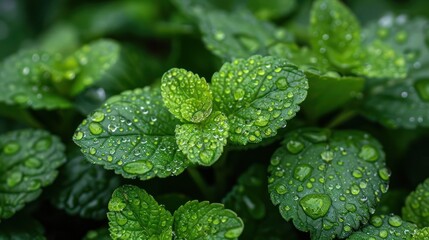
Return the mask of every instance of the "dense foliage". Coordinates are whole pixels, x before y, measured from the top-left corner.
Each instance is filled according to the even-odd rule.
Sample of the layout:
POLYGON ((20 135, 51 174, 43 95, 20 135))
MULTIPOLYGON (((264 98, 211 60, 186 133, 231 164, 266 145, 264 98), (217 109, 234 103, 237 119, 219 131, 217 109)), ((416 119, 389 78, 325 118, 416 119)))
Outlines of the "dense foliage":
POLYGON ((429 4, 422 0, 401 1, 337 0, 134 0, 84 1, 52 0, 34 1, 2 0, 0 6, 0 239, 184 239, 310 239, 314 240, 347 239, 429 239, 429 160, 426 153, 429 132, 429 4))

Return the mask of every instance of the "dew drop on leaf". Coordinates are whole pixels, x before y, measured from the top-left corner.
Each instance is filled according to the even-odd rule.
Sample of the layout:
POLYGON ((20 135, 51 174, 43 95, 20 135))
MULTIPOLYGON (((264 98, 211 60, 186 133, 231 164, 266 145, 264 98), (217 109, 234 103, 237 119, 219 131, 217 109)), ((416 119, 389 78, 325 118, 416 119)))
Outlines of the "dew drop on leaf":
POLYGON ((299 202, 300 206, 304 210, 305 214, 312 218, 312 219, 316 219, 325 216, 326 214, 330 208, 332 202, 329 196, 325 194, 309 194, 302 198, 299 202))
POLYGON ((334 157, 334 153, 331 151, 325 151, 320 154, 320 155, 322 159, 326 162, 330 162, 332 161, 334 157))
POLYGON ((92 115, 91 120, 95 122, 100 122, 104 120, 105 116, 105 114, 101 112, 96 112, 92 115))
POLYGON ((286 146, 289 152, 293 154, 296 154, 302 151, 304 147, 304 144, 298 141, 296 141, 292 140, 288 142, 286 146))
POLYGON ((36 143, 34 145, 34 149, 37 151, 45 151, 49 149, 52 144, 52 141, 50 137, 45 137, 47 138, 42 138, 36 141, 36 143))
POLYGON ((225 232, 224 236, 226 237, 224 238, 233 239, 238 238, 241 234, 243 230, 243 229, 244 228, 241 227, 237 228, 231 229, 226 232, 225 232))
POLYGON ((8 177, 6 181, 8 186, 13 187, 20 183, 22 181, 23 175, 21 172, 12 172, 8 177))
POLYGON ((97 135, 101 134, 103 132, 103 128, 102 127, 99 123, 93 122, 91 122, 88 126, 89 130, 92 134, 97 135))
POLYGON ((364 160, 369 162, 373 162, 377 160, 378 158, 378 154, 377 150, 373 147, 369 145, 363 145, 361 149, 358 156, 364 160))
POLYGON ((382 179, 386 181, 389 180, 390 176, 390 172, 387 168, 383 168, 381 169, 380 169, 378 173, 379 173, 379 175, 382 179))
POLYGON ((15 154, 20 150, 20 146, 19 144, 15 142, 13 142, 6 144, 3 148, 3 152, 7 155, 11 155, 15 154))
POLYGON ((33 168, 33 169, 40 168, 42 166, 42 162, 38 159, 34 157, 31 157, 26 160, 25 161, 24 163, 26 167, 33 168))
POLYGON ((140 160, 142 161, 137 161, 128 163, 123 166, 124 171, 130 174, 144 174, 148 172, 153 168, 153 164, 151 162, 144 160, 140 160))
POLYGON ((311 174, 313 169, 310 165, 306 164, 300 164, 295 168, 294 173, 294 178, 300 181, 303 181, 308 178, 311 174))

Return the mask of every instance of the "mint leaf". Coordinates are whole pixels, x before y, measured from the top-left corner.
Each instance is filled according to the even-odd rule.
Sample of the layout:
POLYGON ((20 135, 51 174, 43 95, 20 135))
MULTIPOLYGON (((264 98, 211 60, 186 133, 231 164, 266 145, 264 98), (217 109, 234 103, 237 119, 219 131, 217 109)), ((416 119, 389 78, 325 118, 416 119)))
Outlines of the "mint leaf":
POLYGON ((233 211, 224 208, 223 204, 214 203, 210 204, 208 201, 201 202, 195 201, 191 201, 177 209, 174 213, 174 229, 177 240, 186 239, 186 240, 209 239, 238 239, 243 230, 243 222, 233 211))
POLYGON ((56 189, 53 193, 51 199, 52 203, 58 208, 63 209, 70 215, 78 215, 85 218, 104 219, 107 211, 105 207, 108 203, 110 197, 114 190, 120 185, 121 179, 119 176, 105 170, 100 166, 95 166, 89 163, 84 157, 80 151, 72 151, 68 156, 68 161, 63 167, 59 175, 59 180, 55 183, 56 189))
POLYGON ((274 57, 263 57, 258 55, 245 59, 237 59, 230 63, 228 62, 223 65, 220 70, 213 75, 212 80, 212 88, 215 108, 221 111, 228 117, 230 128, 230 140, 234 143, 244 145, 250 142, 259 142, 263 139, 276 135, 278 129, 285 126, 288 120, 294 117, 296 113, 300 109, 298 105, 305 99, 307 93, 308 83, 304 74, 295 66, 283 59, 274 57))
POLYGON ((42 192, 41 188, 51 184, 56 178, 58 173, 56 169, 66 161, 64 153, 64 147, 58 138, 42 130, 36 130, 29 129, 10 132, 0 136, 0 219, 9 218, 19 210, 23 208, 25 204, 36 199, 42 192))
POLYGON ((416 229, 415 225, 402 220, 399 216, 391 214, 387 216, 385 215, 376 215, 372 216, 370 220, 370 224, 364 227, 360 230, 355 232, 347 239, 350 240, 357 240, 366 239, 381 240, 385 239, 394 240, 402 240, 411 239, 416 229))
POLYGON ((18 214, 12 218, 5 221, 0 224, 0 239, 3 240, 44 240, 46 239, 44 235, 44 229, 42 225, 36 220, 29 216, 25 214, 18 214))
POLYGON ((307 97, 303 104, 303 109, 308 117, 312 119, 317 119, 323 115, 344 106, 348 102, 356 98, 360 94, 364 87, 365 82, 364 78, 343 76, 342 78, 337 72, 328 72, 324 74, 316 71, 310 71, 304 71, 309 81, 309 88, 307 97))
POLYGON ((163 99, 165 105, 173 115, 182 121, 187 121, 197 123, 201 122, 209 116, 212 110, 212 94, 206 81, 204 78, 200 78, 198 75, 184 69, 172 68, 163 75, 161 82, 161 92, 163 99))
POLYGON ((417 187, 414 192, 411 192, 406 199, 405 205, 402 209, 402 215, 405 220, 412 222, 416 224, 420 227, 429 227, 429 179, 427 179, 417 187))
POLYGON ((115 239, 137 239, 135 240, 152 239, 168 240, 172 239, 172 228, 173 218, 171 214, 156 202, 157 201, 144 190, 134 186, 126 185, 115 190, 108 204, 109 211, 107 215, 109 220, 109 230, 112 238, 115 239))
POLYGON ((103 227, 95 230, 91 230, 84 236, 83 240, 108 240, 113 239, 110 237, 110 233, 108 229, 103 227))
POLYGON ((74 141, 81 149, 85 156, 91 163, 103 165, 105 169, 111 169, 127 178, 133 178, 148 179, 156 176, 163 177, 180 174, 188 166, 189 162, 185 156, 178 149, 175 137, 175 126, 180 123, 163 105, 160 88, 147 88, 128 91, 111 98, 100 108, 82 122, 75 132, 74 141))
POLYGON ((310 231, 312 239, 331 239, 335 237, 344 238, 350 235, 352 231, 368 221, 370 214, 374 213, 376 204, 380 201, 381 194, 387 192, 389 173, 385 166, 385 157, 380 144, 373 138, 366 133, 355 131, 333 131, 321 129, 302 129, 289 133, 283 142, 282 146, 273 154, 269 168, 270 177, 268 181, 271 199, 274 205, 279 205, 279 209, 284 219, 288 220, 292 219, 295 226, 302 231, 310 231))
POLYGON ((361 31, 359 23, 353 13, 342 3, 337 0, 316 0, 312 6, 310 20, 310 36, 311 44, 314 50, 327 58, 335 66, 341 69, 346 70, 354 67, 358 65, 361 52, 361 31))
POLYGON ((291 240, 298 239, 291 224, 284 223, 281 216, 271 202, 267 194, 267 178, 266 167, 259 164, 255 164, 250 167, 239 177, 238 181, 231 191, 228 193, 222 201, 225 205, 225 207, 230 209, 237 213, 243 221, 245 227, 241 236, 242 239, 266 240, 279 240, 286 239, 291 240))
POLYGON ((415 234, 413 236, 412 240, 425 240, 429 239, 429 227, 427 227, 420 229, 416 230, 415 234))
POLYGON ((255 15, 256 16, 261 19, 272 19, 281 17, 285 16, 293 11, 297 5, 297 4, 296 0, 249 0, 247 4, 249 8, 255 15))
POLYGON ((205 121, 198 124, 185 124, 176 126, 176 141, 179 148, 187 157, 191 162, 206 166, 210 166, 219 159, 227 142, 229 127, 227 119, 225 115, 218 111, 211 114, 205 121))
POLYGON ((38 51, 21 51, 5 59, 0 68, 0 86, 1 92, 0 97, 0 101, 12 105, 17 105, 26 107, 30 107, 34 109, 47 109, 68 108, 72 106, 70 102, 59 94, 52 82, 51 75, 48 70, 50 66, 59 61, 58 56, 38 51))
POLYGON ((220 11, 211 11, 200 13, 198 18, 200 30, 203 34, 203 39, 208 49, 221 58, 229 60, 237 58, 246 58, 256 54, 267 54, 268 47, 277 42, 291 42, 291 35, 283 31, 277 30, 274 26, 267 22, 260 21, 247 11, 242 10, 232 13, 228 13, 220 11))

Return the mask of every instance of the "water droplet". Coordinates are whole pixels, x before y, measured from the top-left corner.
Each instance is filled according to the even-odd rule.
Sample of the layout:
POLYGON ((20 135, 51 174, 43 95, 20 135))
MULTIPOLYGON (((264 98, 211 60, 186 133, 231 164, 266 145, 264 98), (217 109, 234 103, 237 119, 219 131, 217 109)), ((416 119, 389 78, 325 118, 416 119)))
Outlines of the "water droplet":
POLYGON ((264 116, 266 115, 262 116, 258 117, 258 119, 253 123, 257 126, 261 126, 260 127, 266 126, 269 122, 269 116, 264 116))
POLYGON ((105 116, 105 114, 101 112, 97 112, 99 111, 96 112, 95 111, 91 117, 91 120, 95 122, 100 122, 104 120, 105 116))
POLYGON ((14 101, 18 104, 24 104, 28 102, 29 98, 26 94, 22 94, 20 93, 13 96, 13 101, 14 101))
POLYGON ((116 197, 112 197, 108 204, 108 207, 109 211, 121 211, 126 207, 126 203, 121 200, 120 198, 116 197))
POLYGON ((351 186, 351 192, 354 196, 355 195, 359 194, 360 190, 359 186, 358 186, 354 184, 354 185, 351 186))
POLYGON ((30 68, 28 67, 24 67, 22 70, 23 75, 28 75, 30 72, 30 68))
POLYGON ((302 134, 306 139, 314 143, 326 142, 328 138, 329 134, 330 136, 330 131, 326 129, 321 131, 306 132, 302 134))
POLYGON ((98 135, 102 133, 103 132, 103 128, 102 128, 101 124, 95 122, 91 122, 88 126, 88 128, 91 133, 95 135, 98 135))
POLYGON ((332 202, 329 196, 325 194, 309 194, 302 198, 299 202, 301 207, 304 211, 306 215, 307 215, 313 219, 316 219, 325 216, 328 211, 330 208, 332 202))
POLYGON ((288 142, 286 146, 289 152, 293 154, 296 154, 302 151, 304 147, 304 144, 298 141, 292 140, 288 142))
POLYGON ((278 194, 282 195, 286 193, 287 193, 287 188, 282 184, 278 184, 280 185, 277 185, 275 189, 278 194))
POLYGON ((382 238, 387 238, 388 236, 388 232, 386 230, 382 230, 379 232, 379 236, 382 238))
POLYGON ((395 39, 398 43, 404 43, 407 39, 408 36, 406 32, 404 31, 400 31, 396 34, 395 39))
POLYGON ((17 143, 15 142, 11 142, 7 144, 3 147, 3 150, 4 154, 8 155, 12 155, 17 153, 20 149, 20 145, 17 143))
POLYGON ((402 220, 399 216, 393 215, 394 216, 390 216, 388 220, 388 222, 391 226, 396 227, 398 227, 402 225, 402 220))
POLYGON ((144 174, 148 172, 153 169, 153 164, 150 162, 145 160, 142 160, 138 161, 127 163, 123 166, 124 171, 130 174, 137 174, 141 175, 144 174))
POLYGON ((219 41, 221 41, 225 39, 225 34, 222 32, 219 31, 215 33, 215 39, 219 41))
POLYGON ((11 187, 13 187, 20 183, 22 181, 23 175, 21 172, 12 172, 8 177, 6 181, 8 186, 11 187))
POLYGON ((283 90, 287 89, 288 87, 288 83, 286 79, 287 78, 281 77, 277 79, 275 83, 278 89, 283 90))
POLYGON ((351 203, 346 203, 345 208, 350 212, 355 212, 357 209, 355 205, 351 203))
POLYGON ((378 171, 379 175, 383 180, 388 181, 390 177, 390 172, 387 168, 383 168, 378 171))
POLYGON ((377 216, 373 216, 372 218, 371 216, 370 222, 373 226, 378 227, 380 227, 383 223, 383 221, 381 217, 377 216))
POLYGON ((353 177, 357 178, 361 178, 363 175, 361 171, 357 169, 358 170, 354 170, 352 174, 353 176, 353 177))
POLYGON ((115 215, 116 217, 116 221, 118 224, 118 225, 122 226, 126 224, 128 221, 128 219, 124 216, 121 214, 117 214, 115 215))
POLYGON ((84 134, 83 132, 79 131, 75 132, 75 133, 73 137, 74 137, 74 140, 81 140, 83 138, 84 134))
POLYGON ((366 161, 372 162, 377 161, 378 157, 378 151, 373 147, 369 145, 363 145, 358 155, 361 158, 366 161))
POLYGON ((327 162, 331 162, 333 160, 334 156, 334 152, 330 151, 325 151, 320 154, 320 155, 323 160, 327 162))
POLYGON ((206 150, 200 152, 199 154, 200 160, 201 158, 202 163, 209 164, 211 164, 213 160, 214 154, 214 152, 206 149, 206 150))
POLYGON ((310 165, 304 164, 298 164, 294 170, 294 178, 300 181, 303 181, 308 178, 311 174, 313 169, 310 165))
POLYGON ((31 157, 26 160, 25 159, 24 165, 29 168, 35 168, 33 169, 40 168, 42 166, 42 162, 38 159, 34 157, 31 157))
POLYGON ((418 94, 420 98, 424 101, 429 102, 429 79, 419 79, 418 81, 417 79, 414 86, 417 91, 418 94))
POLYGON ((238 101, 242 100, 245 94, 245 91, 243 89, 239 88, 234 92, 234 99, 238 101))
POLYGON ((33 180, 33 182, 32 180, 28 186, 27 190, 32 191, 34 191, 40 189, 42 184, 40 180, 33 180))
POLYGON ((36 141, 36 142, 33 147, 36 151, 45 151, 49 149, 51 147, 52 143, 52 139, 49 137, 45 137, 36 141))
POLYGON ((238 228, 229 229, 226 233, 225 231, 224 237, 230 239, 238 238, 241 234, 243 230, 243 228, 241 227, 236 227, 238 228))

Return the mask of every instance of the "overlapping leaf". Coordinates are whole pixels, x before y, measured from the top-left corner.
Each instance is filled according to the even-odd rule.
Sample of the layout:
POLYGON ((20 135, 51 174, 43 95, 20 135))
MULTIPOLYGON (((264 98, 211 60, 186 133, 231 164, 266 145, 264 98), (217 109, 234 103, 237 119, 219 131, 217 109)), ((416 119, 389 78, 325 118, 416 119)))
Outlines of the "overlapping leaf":
POLYGON ((354 229, 358 229, 362 224, 368 221, 370 214, 374 213, 376 205, 380 200, 381 194, 387 191, 389 172, 385 167, 384 154, 379 143, 367 134, 356 131, 339 131, 333 132, 321 129, 304 129, 289 133, 281 146, 273 155, 269 169, 270 175, 269 182, 269 192, 273 203, 279 206, 280 213, 287 220, 293 220, 294 225, 301 231, 310 231, 312 239, 331 239, 335 237, 344 238, 351 234, 354 229))
POLYGON ((23 214, 18 214, 12 218, 5 221, 0 224, 0 239, 5 240, 46 240, 44 233, 45 232, 43 226, 36 220, 30 216, 23 214))
POLYGON ((41 188, 51 184, 57 176, 58 173, 56 169, 65 162, 64 147, 58 138, 42 130, 33 130, 29 129, 14 131, 0 136, 0 219, 9 218, 19 210, 23 208, 25 204, 36 199, 42 192, 41 188))
POLYGON ((91 163, 103 165, 107 169, 111 169, 127 178, 133 178, 148 179, 156 176, 163 177, 180 174, 188 166, 189 160, 178 149, 175 137, 175 127, 179 122, 164 106, 159 88, 148 88, 127 91, 111 98, 84 121, 77 129, 74 136, 74 140, 91 163))
POLYGON ((420 227, 429 227, 429 179, 426 179, 422 184, 418 185, 415 191, 409 194, 405 201, 405 205, 402 210, 403 218, 408 221, 412 222, 416 224, 420 227))

